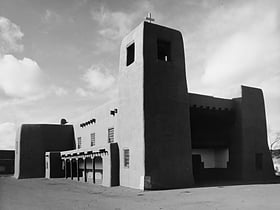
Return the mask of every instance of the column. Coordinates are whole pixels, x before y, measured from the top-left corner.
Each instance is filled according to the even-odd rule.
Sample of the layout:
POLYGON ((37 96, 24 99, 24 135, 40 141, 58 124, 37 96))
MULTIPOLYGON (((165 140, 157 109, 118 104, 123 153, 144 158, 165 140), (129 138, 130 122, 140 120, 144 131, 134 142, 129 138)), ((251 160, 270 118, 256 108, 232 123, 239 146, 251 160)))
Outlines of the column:
POLYGON ((73 164, 72 166, 73 162, 72 164, 72 158, 70 158, 70 172, 71 180, 73 180, 73 164))
POLYGON ((93 183, 95 183, 95 159, 93 155, 92 158, 92 172, 93 176, 92 174, 93 179, 93 183))
POLYGON ((79 181, 80 180, 79 173, 79 158, 76 158, 77 174, 77 180, 79 181))
POLYGON ((65 174, 65 178, 67 179, 67 174, 68 176, 67 171, 67 159, 63 159, 64 163, 64 168, 65 172, 64 170, 65 174))
POLYGON ((87 182, 87 178, 86 165, 86 157, 82 158, 84 159, 84 182, 87 182))

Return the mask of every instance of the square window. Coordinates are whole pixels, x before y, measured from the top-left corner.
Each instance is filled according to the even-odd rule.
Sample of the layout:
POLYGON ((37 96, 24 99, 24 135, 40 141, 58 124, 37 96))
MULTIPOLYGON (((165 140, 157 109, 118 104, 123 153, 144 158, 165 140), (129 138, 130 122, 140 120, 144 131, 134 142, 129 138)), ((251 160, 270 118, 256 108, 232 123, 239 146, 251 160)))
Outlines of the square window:
POLYGON ((124 149, 124 166, 125 168, 129 168, 129 149, 124 149))
POLYGON ((108 143, 113 143, 114 141, 114 128, 109 128, 108 131, 108 143))
POLYGON ((77 138, 78 143, 77 147, 78 145, 78 149, 82 147, 81 146, 82 142, 81 143, 82 138, 80 137, 77 138))
POLYGON ((128 66, 134 62, 135 58, 135 44, 133 43, 127 47, 127 60, 126 65, 128 66))
POLYGON ((171 43, 167 41, 159 40, 157 40, 157 48, 158 60, 161 60, 167 62, 171 61, 171 43))
POLYGON ((91 133, 90 135, 91 139, 91 146, 95 146, 95 133, 91 133))

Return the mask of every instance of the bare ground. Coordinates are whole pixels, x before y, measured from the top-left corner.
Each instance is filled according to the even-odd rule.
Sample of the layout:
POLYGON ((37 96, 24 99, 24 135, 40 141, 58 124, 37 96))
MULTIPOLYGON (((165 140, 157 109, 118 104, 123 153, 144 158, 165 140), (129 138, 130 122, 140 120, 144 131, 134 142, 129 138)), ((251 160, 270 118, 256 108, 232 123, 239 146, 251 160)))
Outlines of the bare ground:
POLYGON ((29 179, 17 180, 11 177, 0 177, 0 210, 133 210, 150 210, 162 209, 175 210, 186 209, 190 210, 211 209, 218 209, 222 210, 229 209, 265 209, 270 210, 275 209, 280 210, 280 184, 252 185, 224 186, 216 187, 191 188, 175 190, 155 191, 143 191, 122 187, 118 187, 108 188, 92 184, 62 179, 54 179, 50 180, 44 179, 29 179))

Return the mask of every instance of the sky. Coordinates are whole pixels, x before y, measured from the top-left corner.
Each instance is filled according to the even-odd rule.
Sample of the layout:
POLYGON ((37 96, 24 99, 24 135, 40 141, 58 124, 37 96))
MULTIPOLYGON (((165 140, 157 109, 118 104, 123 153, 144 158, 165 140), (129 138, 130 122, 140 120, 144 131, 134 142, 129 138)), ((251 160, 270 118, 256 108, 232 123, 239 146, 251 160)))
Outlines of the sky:
POLYGON ((123 37, 143 21, 148 12, 152 13, 155 23, 176 29, 182 32, 185 50, 187 79, 189 92, 204 94, 226 98, 241 97, 241 85, 245 85, 262 88, 265 100, 269 141, 273 141, 280 128, 280 1, 274 0, 258 1, 230 0, 182 0, 178 1, 156 0, 117 0, 113 1, 103 0, 0 0, 0 149, 14 149, 16 132, 21 123, 59 123, 61 118, 65 118, 68 122, 73 122, 81 115, 117 97, 117 87, 120 43, 123 37))

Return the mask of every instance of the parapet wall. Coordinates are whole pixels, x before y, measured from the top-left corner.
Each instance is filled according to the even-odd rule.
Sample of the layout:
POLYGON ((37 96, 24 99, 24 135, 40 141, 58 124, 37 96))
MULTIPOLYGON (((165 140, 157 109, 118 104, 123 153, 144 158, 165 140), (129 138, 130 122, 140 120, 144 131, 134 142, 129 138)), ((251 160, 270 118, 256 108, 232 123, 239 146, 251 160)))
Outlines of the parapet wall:
POLYGON ((197 107, 208 108, 213 109, 213 108, 222 110, 227 109, 229 110, 233 108, 233 104, 231 99, 218 98, 211 96, 189 93, 190 108, 191 107, 197 107))

